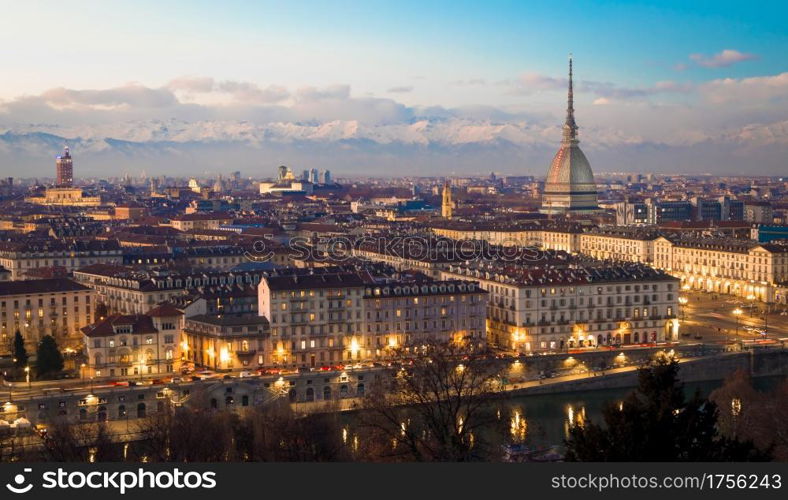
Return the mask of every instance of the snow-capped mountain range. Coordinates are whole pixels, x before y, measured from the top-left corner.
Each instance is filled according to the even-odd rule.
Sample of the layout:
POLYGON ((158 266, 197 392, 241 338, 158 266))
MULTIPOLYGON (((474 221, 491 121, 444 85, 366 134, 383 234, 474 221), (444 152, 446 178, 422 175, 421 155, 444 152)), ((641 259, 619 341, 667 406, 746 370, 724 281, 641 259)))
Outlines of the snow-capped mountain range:
MULTIPOLYGON (((145 170, 181 174, 193 172, 224 173, 236 170, 255 176, 271 175, 277 164, 287 164, 297 168, 330 168, 338 174, 367 174, 390 175, 393 167, 398 174, 464 174, 491 171, 519 174, 543 175, 560 139, 560 127, 522 121, 500 122, 454 117, 416 118, 409 122, 369 124, 354 120, 337 120, 322 122, 282 122, 150 120, 69 127, 49 124, 17 124, 0 128, 0 174, 18 177, 52 176, 52 158, 68 143, 75 158, 75 174, 113 176, 145 170)), ((785 160, 788 149, 788 120, 769 124, 755 124, 713 135, 698 134, 693 137, 681 137, 670 142, 654 142, 616 130, 599 128, 581 129, 582 145, 596 171, 723 172, 734 173, 757 166, 758 173, 777 174, 788 171, 785 160)))

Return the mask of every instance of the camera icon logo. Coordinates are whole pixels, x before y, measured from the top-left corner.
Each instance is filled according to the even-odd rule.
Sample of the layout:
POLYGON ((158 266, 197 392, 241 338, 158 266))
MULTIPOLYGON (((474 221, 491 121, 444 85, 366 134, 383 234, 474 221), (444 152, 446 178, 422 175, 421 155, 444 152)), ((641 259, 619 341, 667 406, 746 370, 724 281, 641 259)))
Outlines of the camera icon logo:
MULTIPOLYGON (((13 481, 14 484, 8 483, 6 485, 7 489, 12 492, 17 494, 21 494, 29 492, 33 488, 33 484, 29 484, 25 485, 26 479, 25 474, 20 473, 15 475, 13 481)), ((33 472, 31 468, 24 468, 22 472, 27 473, 33 472)))

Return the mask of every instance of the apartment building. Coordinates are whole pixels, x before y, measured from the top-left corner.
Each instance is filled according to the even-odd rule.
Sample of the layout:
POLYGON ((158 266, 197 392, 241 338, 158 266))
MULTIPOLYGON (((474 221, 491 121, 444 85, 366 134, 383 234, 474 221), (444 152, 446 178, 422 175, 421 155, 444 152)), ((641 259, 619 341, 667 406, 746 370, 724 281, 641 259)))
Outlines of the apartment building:
MULTIPOLYGON (((243 295, 245 289, 257 286, 265 271, 228 272, 222 271, 177 271, 137 270, 126 266, 96 264, 82 268, 74 272, 74 280, 95 290, 99 301, 106 305, 109 312, 125 314, 143 314, 162 302, 195 292, 212 295, 214 299, 221 300, 222 293, 219 289, 236 289, 239 295, 243 295)), ((229 302, 233 301, 233 293, 225 293, 229 302)))
POLYGON ((144 314, 113 314, 95 323, 82 328, 87 362, 80 375, 84 377, 127 377, 160 374, 171 374, 180 369, 180 339, 183 326, 183 311, 168 305, 164 305, 155 308, 144 314))
POLYGON ((47 268, 60 267, 69 273, 81 267, 96 264, 119 264, 123 261, 122 250, 117 241, 101 241, 95 240, 85 241, 63 242, 53 239, 32 239, 28 240, 0 242, 0 265, 11 271, 11 280, 20 280, 27 279, 27 273, 40 268, 47 268))
POLYGON ((214 229, 218 229, 221 225, 232 224, 233 218, 230 214, 221 212, 211 212, 209 213, 191 213, 173 217, 170 222, 173 228, 183 231, 214 229))
POLYGON ((402 346, 409 349, 428 341, 468 341, 480 348, 485 346, 486 328, 484 320, 486 293, 473 282, 461 281, 427 281, 416 283, 375 279, 366 271, 268 277, 259 285, 259 313, 270 319, 274 365, 318 367, 332 364, 383 359, 390 355, 390 349, 402 346))
MULTIPOLYGON (((612 228, 597 229, 580 234, 578 251, 583 254, 597 259, 636 262, 648 264, 653 263, 653 243, 660 235, 654 228, 616 227, 612 228)), ((545 241, 545 247, 552 248, 549 243, 545 241)))
POLYGON ((478 262, 452 266, 441 274, 442 279, 474 279, 490 294, 487 312, 489 342, 501 348, 522 352, 557 351, 574 348, 672 341, 677 340, 679 323, 677 319, 679 279, 641 264, 600 265, 596 266, 552 268, 546 266, 528 267, 503 263, 478 262))
POLYGON ((79 348, 82 340, 80 328, 92 322, 95 300, 94 292, 89 288, 69 279, 57 278, 53 279, 10 281, 0 282, 0 352, 6 354, 10 352, 12 338, 18 330, 25 340, 27 352, 34 352, 39 341, 46 335, 53 336, 61 348, 79 348))
POLYGON ((181 345, 184 359, 196 366, 222 371, 250 369, 272 365, 271 331, 268 319, 255 313, 241 313, 237 314, 199 315, 186 318, 181 345))
MULTIPOLYGON (((617 227, 595 228, 579 233, 566 232, 570 242, 573 234, 577 234, 577 245, 567 247, 565 241, 544 237, 545 232, 533 232, 526 238, 545 249, 558 248, 599 259, 617 261, 643 263, 682 279, 682 284, 697 290, 735 295, 765 302, 778 302, 784 299, 784 294, 777 292, 788 280, 788 244, 780 242, 766 243, 726 237, 701 237, 689 235, 675 235, 650 227, 617 227)), ((491 233, 463 231, 456 226, 450 232, 433 228, 439 234, 475 236, 480 238, 497 237, 491 233)))
POLYGON ((354 351, 358 352, 359 338, 363 331, 363 310, 362 301, 365 285, 374 281, 367 272, 342 272, 268 277, 261 281, 258 290, 259 298, 258 313, 270 321, 274 366, 318 366, 343 362, 351 351, 351 345, 355 346, 354 351))

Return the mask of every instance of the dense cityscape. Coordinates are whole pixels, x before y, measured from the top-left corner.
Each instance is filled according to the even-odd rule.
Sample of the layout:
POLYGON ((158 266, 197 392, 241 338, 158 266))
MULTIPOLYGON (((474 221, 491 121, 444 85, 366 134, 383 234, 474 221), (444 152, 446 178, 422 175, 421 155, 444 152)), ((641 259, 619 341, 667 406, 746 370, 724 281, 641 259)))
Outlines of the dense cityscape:
POLYGON ((54 163, 54 179, 5 178, 0 193, 0 299, 2 374, 1 455, 4 460, 167 460, 172 452, 180 460, 396 460, 431 459, 540 460, 581 459, 586 407, 567 405, 561 432, 544 428, 540 439, 530 415, 506 399, 556 394, 627 387, 639 371, 675 369, 686 383, 738 378, 713 392, 724 439, 736 439, 736 418, 747 412, 752 433, 742 432, 756 455, 788 460, 784 421, 759 414, 758 403, 737 393, 752 377, 784 375, 788 317, 788 180, 779 177, 639 174, 595 175, 580 146, 574 108, 571 58, 563 138, 545 177, 503 175, 383 178, 335 177, 327 170, 270 165, 270 178, 237 173, 213 178, 154 176, 96 179, 79 176, 79 156, 66 145, 54 163), (418 404, 438 405, 480 397, 507 430, 483 439, 481 419, 459 404, 459 423, 449 422, 458 442, 438 448, 417 442, 438 429, 393 412, 418 404), (195 435, 173 444, 185 421, 198 434, 216 436, 237 425, 320 442, 297 452, 269 442, 263 449, 201 452, 195 435), (404 419, 388 436, 385 422, 370 426, 369 419, 404 419), (431 377, 448 388, 445 398, 429 394, 431 377), (164 432, 170 432, 167 453, 151 445, 164 432), (228 424, 227 414, 245 423, 228 424))
POLYGON ((424 1, 63 1, 5 2, 2 7, 0 109, 0 471, 0 491, 33 498, 161 496, 171 500, 251 495, 319 497, 381 491, 399 498, 433 486, 450 499, 500 495, 633 497, 652 489, 668 495, 704 491, 721 498, 733 491, 783 498, 788 479, 788 12, 785 2, 552 0, 424 1))

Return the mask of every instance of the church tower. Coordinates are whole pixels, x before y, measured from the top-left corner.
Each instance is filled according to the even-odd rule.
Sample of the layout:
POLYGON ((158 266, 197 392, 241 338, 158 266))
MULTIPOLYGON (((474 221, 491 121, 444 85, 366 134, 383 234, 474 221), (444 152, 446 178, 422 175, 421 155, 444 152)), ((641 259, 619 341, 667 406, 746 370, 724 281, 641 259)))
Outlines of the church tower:
POLYGON ((446 181, 443 188, 442 195, 442 207, 441 214, 443 218, 448 219, 452 218, 453 205, 450 185, 448 181, 446 181))
POLYGON ((578 144, 577 133, 578 127, 575 121, 573 101, 573 78, 572 59, 570 55, 569 64, 568 96, 566 120, 563 129, 563 138, 560 147, 553 160, 547 176, 542 197, 542 206, 540 212, 550 214, 583 213, 592 213, 598 209, 596 186, 590 164, 578 144))

